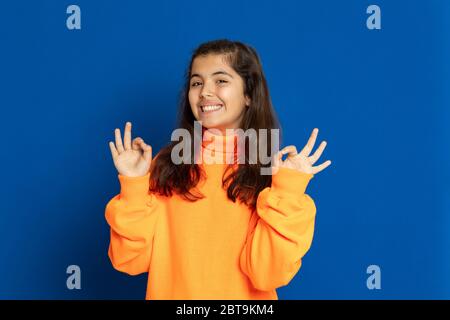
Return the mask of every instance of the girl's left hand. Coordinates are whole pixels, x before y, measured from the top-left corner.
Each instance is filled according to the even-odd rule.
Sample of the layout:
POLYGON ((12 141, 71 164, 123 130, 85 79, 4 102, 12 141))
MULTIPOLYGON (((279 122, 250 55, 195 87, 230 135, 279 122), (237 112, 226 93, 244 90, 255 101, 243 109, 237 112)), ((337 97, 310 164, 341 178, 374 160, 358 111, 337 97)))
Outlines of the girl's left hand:
POLYGON ((284 148, 275 155, 274 159, 274 163, 273 167, 277 168, 281 167, 294 169, 304 173, 311 174, 315 174, 325 169, 332 163, 328 160, 321 164, 316 166, 313 166, 317 161, 326 147, 326 142, 322 141, 316 151, 310 156, 309 156, 314 146, 317 137, 318 131, 316 127, 312 133, 307 143, 299 154, 295 146, 291 145, 284 148), (283 162, 282 158, 284 154, 288 154, 287 158, 283 162))

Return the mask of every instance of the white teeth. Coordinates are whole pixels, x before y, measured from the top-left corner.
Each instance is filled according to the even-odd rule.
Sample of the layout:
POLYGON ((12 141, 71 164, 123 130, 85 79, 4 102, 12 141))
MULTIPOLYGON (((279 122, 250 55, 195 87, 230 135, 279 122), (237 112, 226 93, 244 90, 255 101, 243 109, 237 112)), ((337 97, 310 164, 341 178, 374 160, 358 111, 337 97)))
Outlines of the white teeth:
POLYGON ((209 105, 207 106, 202 106, 201 108, 203 112, 214 111, 215 111, 221 108, 223 106, 221 105, 209 105))

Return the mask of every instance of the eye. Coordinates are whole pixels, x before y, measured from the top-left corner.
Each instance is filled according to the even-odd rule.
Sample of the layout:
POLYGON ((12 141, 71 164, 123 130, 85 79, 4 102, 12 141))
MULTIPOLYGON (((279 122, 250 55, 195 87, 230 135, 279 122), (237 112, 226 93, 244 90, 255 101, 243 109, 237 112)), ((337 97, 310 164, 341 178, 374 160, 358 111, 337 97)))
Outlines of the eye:
MULTIPOLYGON (((216 81, 220 84, 224 83, 228 83, 228 81, 221 79, 220 79, 216 81)), ((198 84, 202 84, 201 83, 197 81, 195 83, 194 81, 191 85, 192 87, 196 87, 198 84)))

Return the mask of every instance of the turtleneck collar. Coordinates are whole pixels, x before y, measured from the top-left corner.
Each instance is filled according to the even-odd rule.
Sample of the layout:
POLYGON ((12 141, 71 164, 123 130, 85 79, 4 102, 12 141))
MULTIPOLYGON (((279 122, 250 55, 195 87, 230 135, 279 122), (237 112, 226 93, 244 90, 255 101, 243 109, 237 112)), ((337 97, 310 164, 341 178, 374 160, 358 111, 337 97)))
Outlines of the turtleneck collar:
POLYGON ((209 164, 228 164, 237 162, 237 142, 238 134, 230 130, 225 134, 221 133, 217 130, 209 130, 203 127, 202 130, 202 163, 209 164))

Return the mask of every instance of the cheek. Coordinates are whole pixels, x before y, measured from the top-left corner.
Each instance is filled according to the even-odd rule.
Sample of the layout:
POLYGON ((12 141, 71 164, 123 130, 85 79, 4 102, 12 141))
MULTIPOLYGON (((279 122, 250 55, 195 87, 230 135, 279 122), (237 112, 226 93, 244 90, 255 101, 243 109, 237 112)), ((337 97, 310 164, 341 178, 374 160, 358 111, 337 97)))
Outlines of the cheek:
POLYGON ((238 98, 238 93, 234 88, 230 87, 221 87, 223 88, 218 88, 216 91, 217 96, 222 100, 229 103, 235 103, 235 102, 238 98))
POLYGON ((189 103, 192 111, 194 115, 197 115, 197 110, 196 106, 198 101, 197 100, 195 96, 192 91, 189 91, 188 96, 189 103))
POLYGON ((243 100, 245 104, 243 93, 238 88, 228 87, 223 87, 225 88, 220 88, 217 93, 220 98, 227 103, 228 106, 235 108, 240 108, 240 107, 243 102, 243 100))
POLYGON ((193 91, 191 89, 188 94, 188 98, 191 105, 192 106, 196 104, 197 100, 197 99, 193 91))

